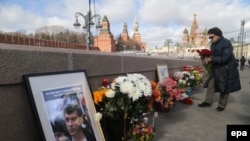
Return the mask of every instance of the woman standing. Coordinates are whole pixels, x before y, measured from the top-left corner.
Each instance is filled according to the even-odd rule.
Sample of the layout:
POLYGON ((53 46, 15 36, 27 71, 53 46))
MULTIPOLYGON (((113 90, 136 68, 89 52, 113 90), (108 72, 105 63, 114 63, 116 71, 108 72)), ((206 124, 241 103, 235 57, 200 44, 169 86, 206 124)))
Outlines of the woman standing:
MULTIPOLYGON (((230 93, 235 92, 241 89, 241 87, 238 69, 237 67, 237 63, 233 54, 233 48, 231 42, 227 39, 223 37, 222 32, 218 27, 215 27, 208 30, 209 39, 211 40, 211 57, 208 57, 203 60, 205 64, 212 63, 213 80, 212 78, 209 83, 213 83, 215 85, 212 88, 214 92, 220 92, 220 96, 218 106, 216 109, 218 111, 223 111, 226 107, 229 94, 230 93)), ((211 106, 212 102, 212 98, 214 94, 213 92, 209 92, 211 93, 207 93, 206 97, 208 97, 211 99, 205 101, 197 106, 201 107, 207 107, 211 106)))

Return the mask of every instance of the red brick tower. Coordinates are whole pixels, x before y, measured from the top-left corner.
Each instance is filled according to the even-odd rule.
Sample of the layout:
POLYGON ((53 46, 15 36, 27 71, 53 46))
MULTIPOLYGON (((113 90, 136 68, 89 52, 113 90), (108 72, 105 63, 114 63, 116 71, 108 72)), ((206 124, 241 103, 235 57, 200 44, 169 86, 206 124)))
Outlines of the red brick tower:
POLYGON ((146 47, 146 43, 144 42, 142 42, 141 37, 141 33, 139 31, 139 23, 137 19, 138 18, 135 18, 133 28, 132 40, 138 43, 140 46, 141 51, 143 51, 144 52, 146 47))
POLYGON ((110 24, 108 19, 106 15, 105 15, 103 19, 101 25, 102 23, 102 28, 100 30, 99 35, 95 37, 94 46, 99 47, 100 51, 107 52, 115 52, 116 50, 115 45, 115 41, 113 35, 111 33, 110 28, 110 24))
POLYGON ((123 27, 123 31, 121 35, 122 40, 126 42, 127 41, 129 40, 128 32, 127 27, 127 23, 125 22, 123 27))
POLYGON ((133 40, 139 43, 141 43, 141 35, 139 31, 139 24, 137 18, 135 18, 133 29, 133 33, 132 38, 133 40))

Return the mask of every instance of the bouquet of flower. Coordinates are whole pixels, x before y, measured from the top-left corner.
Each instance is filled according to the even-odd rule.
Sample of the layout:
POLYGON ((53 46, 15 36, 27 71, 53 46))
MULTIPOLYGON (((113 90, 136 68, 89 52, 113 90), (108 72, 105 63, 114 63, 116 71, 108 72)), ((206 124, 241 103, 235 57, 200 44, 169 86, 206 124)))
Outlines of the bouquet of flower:
POLYGON ((109 84, 107 80, 102 83, 105 84, 101 89, 94 91, 94 102, 96 105, 99 113, 97 114, 106 116, 104 117, 121 118, 133 118, 137 119, 142 117, 144 112, 145 113, 149 111, 149 110, 147 105, 151 96, 152 92, 151 84, 149 80, 144 76, 140 74, 135 73, 133 74, 129 74, 126 76, 120 76, 116 78, 115 78, 113 82, 109 84))
POLYGON ((155 131, 152 125, 150 124, 148 124, 142 121, 142 122, 137 123, 133 125, 132 130, 132 136, 134 137, 135 141, 149 141, 154 137, 155 133, 155 131))
POLYGON ((148 104, 148 106, 151 110, 153 108, 154 102, 155 102, 159 103, 162 99, 162 95, 160 89, 159 91, 158 84, 156 82, 151 80, 150 82, 151 84, 152 90, 152 94, 150 100, 148 104))
POLYGON ((195 51, 199 54, 199 55, 202 61, 205 57, 210 57, 211 55, 211 51, 208 49, 203 49, 199 50, 199 49, 195 51))
POLYGON ((184 72, 185 70, 186 74, 184 76, 186 80, 187 80, 190 87, 192 87, 202 84, 202 78, 203 72, 202 68, 201 68, 197 66, 196 67, 190 66, 184 66, 183 69, 184 72))
MULTIPOLYGON (((210 57, 211 55, 211 51, 208 49, 202 49, 200 50, 195 51, 199 54, 199 55, 201 59, 202 60, 207 57, 210 57)), ((210 63, 206 64, 203 64, 205 68, 206 72, 205 73, 208 77, 212 76, 212 64, 210 63)))
POLYGON ((177 71, 175 72, 174 73, 174 77, 177 82, 178 87, 181 88, 185 89, 191 85, 190 82, 194 77, 192 77, 190 73, 187 71, 177 71))
POLYGON ((174 106, 176 100, 180 100, 184 92, 184 89, 183 88, 179 88, 177 84, 178 84, 176 80, 172 78, 168 77, 170 78, 167 78, 161 82, 159 83, 158 88, 160 90, 161 94, 161 99, 160 101, 161 105, 162 105, 167 109, 171 107, 173 107, 173 104, 174 106))

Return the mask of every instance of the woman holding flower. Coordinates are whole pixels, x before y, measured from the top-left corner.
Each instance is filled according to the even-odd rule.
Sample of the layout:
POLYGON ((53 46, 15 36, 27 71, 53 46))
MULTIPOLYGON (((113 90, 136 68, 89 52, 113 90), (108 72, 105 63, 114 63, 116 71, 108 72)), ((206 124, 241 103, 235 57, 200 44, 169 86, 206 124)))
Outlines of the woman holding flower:
POLYGON ((205 58, 207 58, 211 57, 211 51, 208 49, 200 49, 202 50, 197 50, 198 55, 199 54, 204 66, 205 70, 206 70, 205 73, 206 80, 204 81, 203 86, 204 88, 208 88, 206 90, 206 96, 205 101, 198 105, 200 107, 207 107, 211 106, 212 101, 214 93, 214 82, 212 70, 212 63, 210 62, 205 64, 204 61, 205 58))
MULTIPOLYGON (((209 83, 213 83, 214 85, 214 92, 220 92, 220 96, 218 106, 216 109, 218 111, 222 111, 226 108, 228 96, 229 96, 229 93, 235 92, 241 89, 241 86, 239 77, 239 73, 237 68, 237 64, 235 58, 233 54, 233 48, 231 42, 223 37, 222 32, 218 27, 215 27, 208 30, 209 39, 210 39, 212 43, 211 46, 211 56, 209 57, 205 57, 202 61, 206 64, 212 63, 212 69, 213 77, 210 81, 209 83)), ((210 106, 212 102, 212 98, 214 93, 210 92, 212 93, 207 93, 207 97, 210 97, 209 101, 204 101, 203 103, 199 104, 199 107, 205 107, 210 106)))

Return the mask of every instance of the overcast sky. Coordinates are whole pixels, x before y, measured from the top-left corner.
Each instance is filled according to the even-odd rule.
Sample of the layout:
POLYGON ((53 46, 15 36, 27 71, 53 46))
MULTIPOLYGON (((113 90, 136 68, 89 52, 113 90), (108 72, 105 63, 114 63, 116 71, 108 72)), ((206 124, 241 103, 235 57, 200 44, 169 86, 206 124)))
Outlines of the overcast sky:
MULTIPOLYGON (((124 22, 127 22, 129 34, 131 33, 133 26, 133 22, 136 16, 139 22, 139 30, 142 36, 142 40, 147 43, 147 47, 162 47, 165 39, 172 39, 174 43, 178 42, 181 43, 181 39, 185 28, 189 31, 195 14, 197 15, 197 21, 199 26, 203 31, 206 27, 208 29, 215 26, 221 28, 226 38, 235 38, 236 41, 241 27, 241 21, 245 18, 245 24, 244 29, 246 33, 246 41, 250 43, 250 0, 91 0, 91 8, 94 12, 94 2, 95 4, 95 12, 103 17, 105 14, 109 19, 112 34, 116 37, 122 32, 124 22)), ((84 32, 80 29, 74 29, 73 24, 75 21, 75 13, 80 12, 85 15, 88 10, 88 0, 0 0, 0 31, 7 32, 15 32, 13 31, 23 30, 27 33, 34 33, 36 29, 44 26, 55 25, 59 25, 71 30, 79 32, 84 32)), ((79 18, 79 22, 83 23, 83 18, 79 18)))

